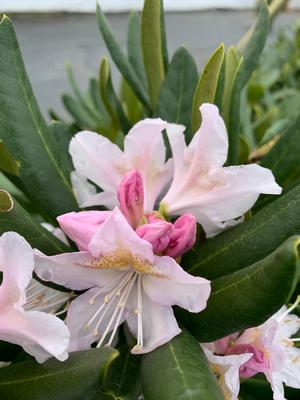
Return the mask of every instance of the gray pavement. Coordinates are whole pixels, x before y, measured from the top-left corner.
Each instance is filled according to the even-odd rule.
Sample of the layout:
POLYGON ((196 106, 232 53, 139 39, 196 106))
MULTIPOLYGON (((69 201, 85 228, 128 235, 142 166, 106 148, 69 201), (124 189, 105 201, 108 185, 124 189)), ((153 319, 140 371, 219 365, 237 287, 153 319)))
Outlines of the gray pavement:
MULTIPOLYGON (((97 27, 95 15, 65 14, 59 15, 11 15, 19 40, 26 67, 41 108, 45 116, 48 108, 54 108, 59 114, 64 114, 60 97, 63 92, 71 92, 67 81, 65 65, 68 61, 72 64, 80 86, 84 89, 90 76, 96 76, 101 55, 108 54, 97 27)), ((222 41, 227 45, 235 44, 250 25, 255 15, 250 11, 204 11, 206 12, 182 13, 167 13, 166 22, 170 56, 180 45, 185 44, 194 56, 200 69, 213 51, 222 41)), ((123 47, 126 47, 126 35, 128 14, 113 14, 108 16, 113 28, 123 47)), ((281 14, 277 19, 273 28, 273 33, 279 27, 292 24, 295 19, 300 17, 300 11, 281 14)), ((116 82, 118 78, 115 68, 113 74, 116 82)))

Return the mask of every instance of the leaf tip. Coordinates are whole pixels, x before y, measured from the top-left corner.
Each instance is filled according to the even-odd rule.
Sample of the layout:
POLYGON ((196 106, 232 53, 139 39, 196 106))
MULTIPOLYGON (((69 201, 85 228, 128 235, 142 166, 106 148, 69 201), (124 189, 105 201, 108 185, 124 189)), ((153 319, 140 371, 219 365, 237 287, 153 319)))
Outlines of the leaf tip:
POLYGON ((0 212, 9 212, 13 209, 14 205, 14 202, 12 197, 9 192, 5 191, 7 190, 0 189, 0 212))

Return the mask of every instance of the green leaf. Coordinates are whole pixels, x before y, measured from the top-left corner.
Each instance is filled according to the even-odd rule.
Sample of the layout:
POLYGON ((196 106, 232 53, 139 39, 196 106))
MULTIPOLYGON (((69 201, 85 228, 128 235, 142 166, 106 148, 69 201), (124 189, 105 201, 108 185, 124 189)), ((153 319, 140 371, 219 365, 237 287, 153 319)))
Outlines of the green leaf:
POLYGON ((192 273, 196 275, 204 276, 211 279, 228 274, 248 266, 265 257, 273 251, 282 243, 291 236, 295 234, 300 234, 300 221, 299 217, 300 199, 300 184, 290 191, 256 213, 251 219, 244 222, 240 225, 209 240, 204 244, 192 251, 184 258, 183 265, 192 273))
POLYGON ((116 400, 137 400, 141 391, 141 363, 140 357, 131 354, 130 350, 127 346, 123 346, 117 349, 120 353, 119 357, 115 360, 109 371, 104 385, 101 390, 107 397, 107 399, 116 400))
POLYGON ((34 361, 30 361, 20 362, 4 368, 0 369, 0 398, 12 400, 73 400, 79 398, 83 399, 88 391, 92 388, 100 386, 104 379, 110 364, 118 355, 116 350, 105 348, 100 349, 93 349, 86 351, 71 353, 68 360, 64 362, 60 362, 54 359, 49 360, 43 364, 39 364, 34 361))
POLYGON ((32 247, 37 248, 48 255, 53 255, 58 253, 71 251, 70 249, 53 235, 41 226, 41 224, 34 220, 34 218, 6 191, 0 189, 0 232, 1 234, 7 231, 15 231, 26 238, 26 240, 30 243, 32 247))
POLYGON ((77 124, 83 128, 81 129, 89 129, 96 130, 96 123, 94 119, 87 113, 73 97, 65 93, 62 97, 62 101, 66 109, 71 115, 74 119, 77 124))
POLYGON ((20 172, 19 171, 19 163, 15 160, 14 160, 12 156, 9 152, 7 148, 2 140, 0 140, 0 169, 13 175, 19 176, 20 172))
POLYGON ((167 44, 166 30, 165 23, 164 3, 164 2, 165 1, 161 0, 160 3, 160 23, 161 35, 162 51, 162 55, 164 68, 164 72, 166 73, 168 69, 169 63, 168 51, 167 44))
POLYGON ((300 254, 300 236, 294 236, 289 239, 270 255, 262 260, 246 268, 229 275, 216 279, 212 281, 212 291, 206 309, 197 315, 179 309, 177 314, 181 321, 193 334, 201 342, 210 342, 247 328, 259 325, 271 316, 284 304, 288 301, 297 283, 299 276, 297 265, 300 254))
POLYGON ((120 98, 124 109, 129 120, 131 124, 135 124, 136 123, 142 119, 143 111, 143 107, 141 103, 139 101, 130 87, 124 79, 121 80, 120 98))
POLYGON ((162 85, 157 104, 156 115, 167 121, 180 124, 186 125, 186 133, 191 139, 191 115, 193 96, 197 82, 198 76, 197 71, 197 67, 194 60, 185 47, 180 47, 175 53, 169 66, 166 77, 162 85))
POLYGON ((206 358, 199 344, 187 331, 183 331, 179 336, 148 354, 143 356, 142 367, 143 393, 146 400, 197 400, 201 399, 218 400, 222 400, 223 396, 220 388, 213 374, 209 368, 206 358))
POLYGON ((141 44, 141 33, 140 18, 139 14, 134 10, 129 16, 128 27, 127 46, 128 58, 131 65, 139 79, 144 88, 147 89, 147 80, 143 60, 143 56, 141 44))
POLYGON ((60 168, 57 158, 60 153, 59 147, 50 132, 40 112, 27 76, 13 27, 9 19, 5 15, 0 24, 0 109, 1 113, 0 126, 0 135, 12 156, 20 162, 20 178, 32 198, 52 217, 77 209, 77 204, 67 174, 60 168))
POLYGON ((130 63, 125 55, 123 51, 120 47, 112 31, 110 26, 99 5, 97 2, 97 19, 99 27, 106 45, 108 49, 113 60, 119 69, 124 78, 131 87, 136 95, 147 109, 151 108, 147 92, 146 92, 144 87, 141 83, 130 63))
POLYGON ((257 65, 266 41, 269 29, 269 16, 268 7, 265 0, 262 0, 260 6, 257 20, 250 37, 242 53, 243 60, 237 72, 232 89, 231 102, 229 112, 228 130, 229 132, 229 143, 228 164, 233 165, 238 163, 239 141, 238 139, 240 127, 240 97, 242 90, 250 78, 253 71, 257 65))
POLYGON ((219 77, 224 57, 224 44, 222 43, 214 52, 211 56, 202 73, 200 76, 196 89, 194 93, 192 111, 192 129, 193 133, 197 131, 200 126, 201 122, 201 116, 199 111, 199 107, 206 102, 210 103, 214 103, 218 82, 219 77))
POLYGON ((222 115, 225 122, 226 126, 228 126, 229 114, 230 104, 233 85, 236 77, 237 72, 240 67, 242 60, 237 53, 234 47, 230 47, 227 51, 225 55, 225 71, 224 86, 222 100, 222 115))
MULTIPOLYGON (((113 122, 113 126, 116 128, 120 127, 125 135, 127 133, 131 126, 123 110, 122 105, 119 100, 116 94, 112 84, 109 62, 104 56, 100 65, 99 74, 100 90, 102 99, 107 111, 110 115, 113 122)), ((116 131, 111 133, 112 137, 108 136, 109 140, 115 141, 117 132, 116 131)))
POLYGON ((278 184, 285 187, 300 177, 300 166, 299 162, 300 146, 300 116, 296 121, 271 149, 261 162, 261 166, 271 169, 278 184))
POLYGON ((144 3, 141 19, 141 36, 144 62, 152 108, 155 108, 162 83, 164 79, 164 64, 162 50, 161 21, 161 0, 145 0, 144 3))

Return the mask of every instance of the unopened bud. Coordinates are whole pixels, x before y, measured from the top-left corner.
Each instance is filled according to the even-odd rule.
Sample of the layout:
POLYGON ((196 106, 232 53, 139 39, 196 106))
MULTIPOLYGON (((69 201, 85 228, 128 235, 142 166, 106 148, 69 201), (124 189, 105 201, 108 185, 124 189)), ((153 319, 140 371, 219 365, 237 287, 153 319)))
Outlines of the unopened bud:
POLYGON ((133 228, 137 227, 143 215, 144 203, 144 193, 143 180, 141 175, 138 170, 134 169, 127 173, 121 182, 118 189, 118 198, 120 206, 121 211, 133 228))
POLYGON ((169 245, 165 252, 165 254, 171 257, 176 258, 182 255, 186 252, 192 248, 196 240, 196 220, 194 216, 190 214, 184 214, 176 220, 173 226, 174 228, 170 236, 170 240, 169 245))

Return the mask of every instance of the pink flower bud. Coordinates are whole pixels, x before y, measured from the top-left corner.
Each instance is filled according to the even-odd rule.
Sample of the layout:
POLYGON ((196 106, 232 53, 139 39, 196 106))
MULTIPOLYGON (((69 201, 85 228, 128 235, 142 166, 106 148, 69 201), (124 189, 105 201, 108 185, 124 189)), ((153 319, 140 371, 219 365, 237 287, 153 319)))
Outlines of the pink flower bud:
POLYGON ((239 372, 241 377, 249 378, 255 375, 260 372, 267 372, 270 368, 269 364, 269 360, 267 354, 265 353, 256 346, 252 344, 237 344, 227 349, 226 355, 252 353, 252 357, 244 364, 240 368, 239 372))
POLYGON ((176 220, 173 225, 174 229, 171 234, 170 238, 170 242, 165 254, 171 257, 175 258, 180 256, 192 248, 196 240, 196 220, 194 216, 190 214, 184 214, 176 220))
POLYGON ((99 227, 108 217, 112 213, 109 211, 84 211, 80 212, 74 212, 66 213, 56 218, 61 228, 64 232, 71 240, 75 242, 79 249, 84 251, 88 249, 88 245, 91 239, 99 227))
POLYGON ((143 180, 141 175, 138 170, 134 169, 127 173, 121 182, 118 189, 118 198, 120 206, 120 209, 128 221, 134 228, 138 226, 139 222, 143 215, 144 201, 144 193, 143 180))
POLYGON ((148 224, 145 224, 140 226, 136 229, 136 233, 143 239, 151 243, 153 248, 153 253, 159 254, 165 251, 168 246, 170 241, 170 237, 171 233, 174 229, 172 224, 167 222, 163 220, 157 220, 159 221, 148 224))

